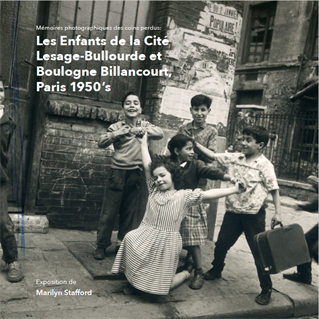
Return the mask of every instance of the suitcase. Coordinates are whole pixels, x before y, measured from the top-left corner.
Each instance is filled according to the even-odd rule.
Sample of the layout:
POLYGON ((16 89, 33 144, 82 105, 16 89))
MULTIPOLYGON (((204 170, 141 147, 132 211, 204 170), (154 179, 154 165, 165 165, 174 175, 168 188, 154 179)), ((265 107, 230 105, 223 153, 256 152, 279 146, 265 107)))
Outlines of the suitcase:
POLYGON ((254 238, 257 248, 259 256, 259 261, 262 266, 264 274, 274 274, 295 266, 311 261, 307 244, 303 231, 300 225, 296 224, 293 224, 284 226, 257 234, 254 238))

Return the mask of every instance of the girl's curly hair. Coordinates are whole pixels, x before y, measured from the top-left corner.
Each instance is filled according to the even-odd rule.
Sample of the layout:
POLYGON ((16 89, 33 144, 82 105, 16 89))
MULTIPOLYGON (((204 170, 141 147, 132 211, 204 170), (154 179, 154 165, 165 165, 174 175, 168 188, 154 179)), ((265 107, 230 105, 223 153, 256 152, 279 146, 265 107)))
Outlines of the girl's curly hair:
POLYGON ((151 162, 150 169, 152 174, 155 169, 162 166, 166 168, 168 172, 170 172, 172 177, 172 181, 174 184, 175 189, 178 190, 183 189, 183 172, 180 166, 172 161, 169 157, 165 157, 161 158, 157 158, 153 159, 152 164, 151 162))

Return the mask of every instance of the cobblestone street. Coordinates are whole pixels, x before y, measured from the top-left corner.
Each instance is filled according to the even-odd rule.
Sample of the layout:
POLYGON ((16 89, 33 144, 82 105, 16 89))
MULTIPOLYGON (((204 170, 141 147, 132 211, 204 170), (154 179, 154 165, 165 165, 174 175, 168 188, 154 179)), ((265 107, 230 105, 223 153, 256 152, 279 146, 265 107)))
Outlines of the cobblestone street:
MULTIPOLYGON (((274 290, 272 296, 271 303, 267 306, 261 306, 255 303, 254 298, 260 291, 259 285, 253 259, 244 236, 240 236, 238 242, 230 249, 226 261, 226 265, 221 279, 213 281, 206 281, 202 289, 198 291, 191 290, 188 286, 190 279, 165 297, 155 299, 148 295, 134 296, 125 296, 122 292, 127 281, 121 280, 93 280, 92 277, 62 242, 81 242, 85 241, 94 242, 96 237, 95 232, 88 232, 72 230, 62 230, 50 228, 48 234, 28 233, 23 236, 19 234, 20 245, 19 252, 21 261, 25 271, 25 278, 19 283, 9 283, 6 279, 6 270, 3 263, 1 264, 0 283, 1 293, 1 318, 86 318, 108 318, 198 318, 202 317, 217 318, 287 318, 293 316, 298 317, 317 313, 318 303, 318 265, 312 262, 313 276, 312 285, 299 284, 282 279, 282 272, 272 276, 274 290), (36 290, 57 291, 71 290, 92 291, 92 296, 75 296, 63 295, 51 296, 37 295, 36 290), (65 280, 67 284, 42 286, 38 280, 65 280), (73 283, 69 285, 71 279, 73 283)), ((317 222, 318 215, 296 210, 285 205, 294 205, 294 199, 282 198, 282 215, 284 225, 299 223, 305 232, 317 222)), ((210 269, 213 256, 214 242, 208 241, 202 248, 204 271, 210 269)), ((224 213, 224 201, 220 200, 216 225, 215 238, 217 237, 224 213)), ((267 212, 267 230, 275 207, 270 203, 267 212)), ((181 259, 186 255, 184 250, 181 259)), ((291 269, 284 272, 290 272, 295 270, 291 269)))

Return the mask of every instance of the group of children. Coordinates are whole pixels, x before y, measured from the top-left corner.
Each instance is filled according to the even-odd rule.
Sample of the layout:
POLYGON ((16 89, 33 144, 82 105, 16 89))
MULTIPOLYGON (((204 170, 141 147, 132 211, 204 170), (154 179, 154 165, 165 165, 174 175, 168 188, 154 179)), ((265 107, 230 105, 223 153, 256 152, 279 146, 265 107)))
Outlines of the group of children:
MULTIPOLYGON (((262 291, 255 299, 257 303, 264 305, 269 303, 272 287, 270 276, 264 275, 258 261, 258 257, 253 239, 256 234, 265 230, 265 201, 269 191, 273 196, 275 207, 275 214, 272 219, 272 228, 281 222, 279 193, 273 166, 261 152, 268 142, 268 132, 262 127, 248 127, 243 132, 242 153, 215 154, 217 131, 206 123, 212 101, 208 96, 198 95, 192 98, 190 111, 194 119, 191 123, 181 127, 179 133, 171 139, 168 145, 170 156, 150 155, 148 147, 148 139, 161 139, 163 134, 161 130, 147 122, 137 120, 141 107, 139 97, 130 91, 123 100, 124 121, 111 125, 106 134, 100 137, 99 146, 106 147, 113 143, 115 152, 107 185, 97 236, 97 247, 93 257, 102 260, 105 256, 105 249, 112 244, 110 240, 116 214, 120 214, 119 238, 112 273, 124 273, 129 283, 124 292, 130 294, 137 290, 157 295, 165 295, 172 289, 190 277, 190 273, 195 269, 193 278, 189 286, 193 289, 201 289, 205 280, 213 280, 221 277, 227 252, 235 243, 243 231, 254 257, 262 291), (226 196, 226 211, 215 248, 215 257, 212 263, 213 268, 204 274, 202 269, 200 245, 207 239, 207 216, 201 203, 226 196), (144 171, 149 195, 144 216, 138 228, 130 226, 137 206, 133 207, 141 187, 142 171, 144 171), (218 179, 230 182, 232 186, 228 188, 204 190, 199 188, 200 178, 218 179), (227 174, 206 164, 202 161, 216 160, 227 169, 227 174), (177 268, 180 253, 183 248, 188 250, 188 259, 184 266, 177 268), (139 178, 132 178, 133 172, 139 178), (122 178, 115 178, 116 174, 122 178)), ((136 212, 141 215, 145 210, 136 212)))

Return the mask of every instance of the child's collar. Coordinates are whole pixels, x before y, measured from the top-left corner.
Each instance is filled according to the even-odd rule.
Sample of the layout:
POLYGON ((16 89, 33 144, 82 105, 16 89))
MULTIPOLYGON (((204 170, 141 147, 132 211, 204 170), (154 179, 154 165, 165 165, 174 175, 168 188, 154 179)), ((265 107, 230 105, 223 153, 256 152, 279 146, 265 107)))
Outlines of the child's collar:
POLYGON ((245 154, 242 154, 246 161, 247 162, 248 161, 248 163, 251 162, 257 162, 258 159, 262 156, 263 156, 263 153, 259 153, 259 155, 255 157, 254 156, 251 160, 250 157, 247 161, 246 155, 245 157, 245 154))
POLYGON ((132 123, 128 123, 124 117, 124 120, 121 122, 124 123, 124 125, 129 125, 127 126, 133 127, 137 126, 137 124, 142 122, 142 121, 138 116, 134 126, 132 123))
POLYGON ((208 125, 207 122, 205 122, 200 126, 196 128, 195 128, 193 124, 194 122, 194 120, 192 121, 187 124, 187 128, 189 129, 193 129, 204 128, 208 125))
POLYGON ((180 167, 183 167, 184 168, 187 164, 186 160, 185 163, 184 161, 181 165, 180 163, 180 167))

